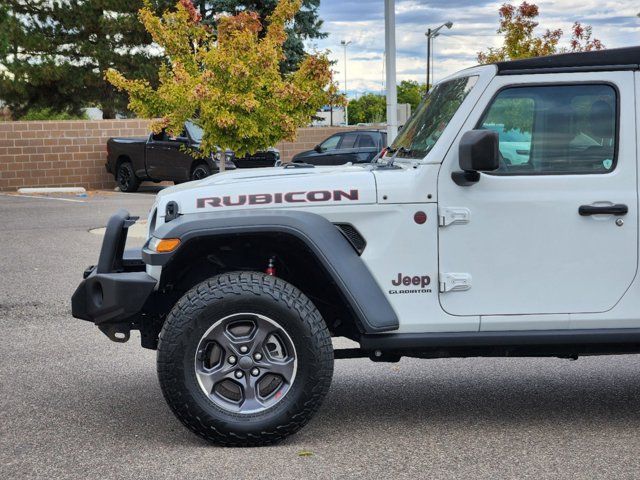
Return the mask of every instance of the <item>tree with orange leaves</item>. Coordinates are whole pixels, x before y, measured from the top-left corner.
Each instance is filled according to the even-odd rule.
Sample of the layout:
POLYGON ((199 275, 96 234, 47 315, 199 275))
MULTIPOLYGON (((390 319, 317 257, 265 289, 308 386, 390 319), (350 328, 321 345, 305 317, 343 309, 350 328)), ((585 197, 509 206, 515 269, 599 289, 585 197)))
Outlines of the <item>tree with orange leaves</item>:
POLYGON ((301 0, 280 0, 264 27, 256 13, 245 11, 218 19, 216 32, 201 22, 200 15, 190 0, 179 0, 174 10, 164 12, 163 16, 156 16, 148 2, 138 15, 155 42, 164 50, 168 63, 160 68, 158 89, 153 89, 147 81, 128 79, 115 70, 108 70, 104 76, 117 88, 127 91, 130 99, 129 108, 141 117, 154 118, 152 129, 156 132, 166 128, 169 133, 176 135, 180 133, 186 120, 191 119, 203 128, 204 134, 200 150, 203 155, 209 155, 219 147, 233 149, 239 156, 272 146, 281 140, 294 140, 298 127, 307 125, 318 108, 327 103, 332 86, 330 64, 326 54, 307 54, 295 72, 282 76, 279 66, 284 57, 283 45, 287 37, 285 26, 300 8, 301 0))
MULTIPOLYGON (((540 36, 535 35, 535 30, 539 25, 536 19, 540 13, 537 5, 525 1, 517 7, 511 4, 503 4, 499 10, 500 24, 497 33, 504 35, 503 45, 498 48, 490 48, 477 54, 478 62, 482 64, 548 55, 564 52, 568 49, 559 49, 558 45, 563 35, 562 29, 551 30, 547 29, 545 33, 540 36)), ((572 29, 572 37, 570 43, 570 51, 574 52, 605 49, 604 45, 598 39, 592 38, 592 26, 583 27, 579 22, 575 22, 572 29)))

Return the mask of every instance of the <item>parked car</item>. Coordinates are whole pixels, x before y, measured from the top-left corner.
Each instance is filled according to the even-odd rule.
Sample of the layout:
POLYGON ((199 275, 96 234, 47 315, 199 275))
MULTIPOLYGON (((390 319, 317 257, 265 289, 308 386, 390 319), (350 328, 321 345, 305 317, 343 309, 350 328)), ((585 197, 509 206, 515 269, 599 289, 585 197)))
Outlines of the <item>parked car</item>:
POLYGON ((148 216, 148 237, 142 249, 122 255, 128 229, 135 220, 123 209, 110 218, 97 266, 88 268, 72 299, 73 316, 94 322, 111 340, 124 342, 136 328, 143 347, 157 349, 159 384, 172 410, 184 425, 205 439, 227 446, 268 445, 298 431, 316 412, 329 389, 335 359, 363 357, 379 362, 398 362, 402 356, 419 358, 540 356, 570 359, 591 355, 640 353, 639 196, 640 46, 502 62, 465 69, 436 84, 392 144, 375 163, 328 168, 284 166, 279 173, 238 171, 160 192, 148 216), (488 127, 516 124, 531 132, 526 163, 504 162, 513 142, 488 127), (344 349, 333 347, 331 337, 347 337, 358 344, 344 349))
POLYGON ((106 170, 114 175, 117 184, 121 191, 132 192, 137 190, 142 180, 182 182, 201 179, 219 171, 220 158, 225 158, 225 169, 267 167, 273 167, 279 159, 279 151, 273 148, 240 158, 235 157, 234 151, 228 150, 224 152, 220 149, 217 154, 206 158, 198 158, 190 154, 187 149, 198 150, 203 136, 202 128, 191 122, 186 122, 183 132, 177 137, 172 137, 164 130, 157 134, 152 133, 146 138, 112 138, 108 140, 106 170))
POLYGON ((530 158, 531 133, 517 128, 513 128, 506 130, 504 124, 495 124, 487 123, 483 128, 494 131, 499 134, 500 146, 500 150, 504 162, 509 165, 518 165, 528 163, 530 158))
POLYGON ((293 156, 292 162, 299 163, 305 163, 315 165, 339 165, 351 162, 354 163, 369 163, 386 145, 386 132, 377 130, 358 130, 360 131, 342 132, 331 136, 311 150, 301 152, 293 156))

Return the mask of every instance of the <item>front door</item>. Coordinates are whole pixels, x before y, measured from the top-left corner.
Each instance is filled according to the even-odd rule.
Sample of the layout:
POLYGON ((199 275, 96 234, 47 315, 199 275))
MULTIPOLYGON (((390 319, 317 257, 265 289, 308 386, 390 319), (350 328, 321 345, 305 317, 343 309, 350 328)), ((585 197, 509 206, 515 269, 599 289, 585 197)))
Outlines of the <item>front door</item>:
POLYGON ((330 165, 341 165, 349 162, 353 162, 357 160, 356 154, 357 150, 358 132, 350 132, 343 134, 339 145, 331 159, 330 165))
POLYGON ((147 170, 151 178, 155 180, 163 180, 184 181, 190 178, 190 169, 193 162, 194 158, 185 151, 189 144, 188 139, 184 133, 179 137, 171 137, 163 130, 160 134, 152 136, 150 140, 147 144, 146 158, 147 162, 147 170))
MULTIPOLYGON (((482 324, 491 323, 491 315, 500 315, 506 328, 505 315, 531 315, 603 312, 612 308, 623 296, 635 277, 638 259, 638 212, 635 137, 636 133, 633 76, 631 72, 581 73, 530 76, 526 78, 496 77, 484 95, 492 100, 477 106, 446 157, 439 174, 439 200, 440 303, 445 311, 454 315, 482 315, 482 324), (496 172, 482 173, 479 182, 468 186, 459 186, 451 180, 451 172, 459 169, 457 143, 464 132, 475 128, 490 129, 499 133, 500 140, 501 166, 496 172)), ((557 328, 567 328, 569 315, 555 317, 564 320, 557 328)))

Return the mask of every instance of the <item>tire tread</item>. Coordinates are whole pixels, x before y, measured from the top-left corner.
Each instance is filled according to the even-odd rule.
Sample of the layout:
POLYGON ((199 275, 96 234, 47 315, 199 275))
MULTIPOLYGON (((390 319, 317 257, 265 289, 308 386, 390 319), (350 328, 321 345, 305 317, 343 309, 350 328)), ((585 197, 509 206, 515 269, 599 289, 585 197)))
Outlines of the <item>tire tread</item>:
POLYGON ((180 299, 168 315, 160 334, 157 357, 157 371, 164 397, 177 418, 194 432, 209 441, 226 446, 254 446, 272 444, 296 432, 308 422, 320 406, 329 389, 333 372, 333 349, 330 335, 326 325, 316 307, 307 296, 295 287, 282 279, 257 272, 230 272, 213 277, 195 286, 180 299), (315 353, 317 380, 304 393, 305 402, 300 410, 291 416, 288 423, 255 433, 240 434, 232 431, 222 431, 200 415, 188 396, 177 372, 182 367, 176 360, 181 337, 195 327, 192 320, 212 303, 224 301, 228 297, 267 296, 291 310, 305 325, 309 332, 308 345, 315 353))

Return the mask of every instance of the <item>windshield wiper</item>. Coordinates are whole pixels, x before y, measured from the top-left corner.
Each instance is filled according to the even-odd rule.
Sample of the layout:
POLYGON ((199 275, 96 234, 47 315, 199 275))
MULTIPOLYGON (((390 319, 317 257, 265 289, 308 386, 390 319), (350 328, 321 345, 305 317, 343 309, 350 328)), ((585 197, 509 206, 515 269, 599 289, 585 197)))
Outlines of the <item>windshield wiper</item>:
POLYGON ((400 153, 409 154, 413 151, 409 148, 402 146, 392 150, 393 155, 387 163, 387 167, 392 167, 396 158, 400 153))

